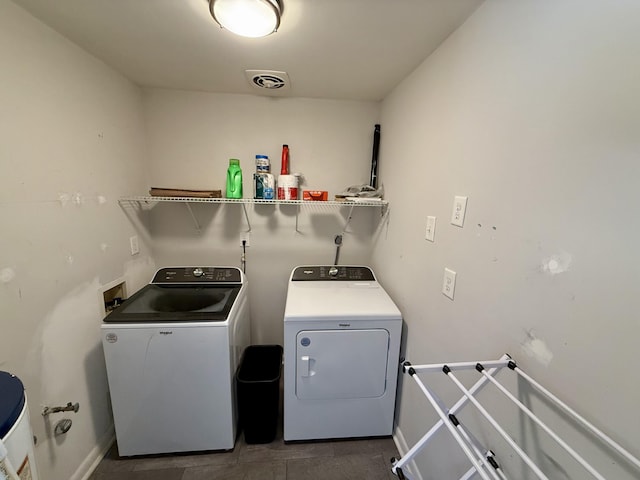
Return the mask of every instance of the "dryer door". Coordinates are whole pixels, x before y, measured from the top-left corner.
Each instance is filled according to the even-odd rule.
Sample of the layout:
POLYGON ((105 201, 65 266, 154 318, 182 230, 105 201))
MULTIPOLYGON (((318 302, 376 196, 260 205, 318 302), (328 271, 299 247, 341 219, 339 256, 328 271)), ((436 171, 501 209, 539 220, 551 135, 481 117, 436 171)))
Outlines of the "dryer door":
POLYGON ((389 332, 384 329, 368 329, 366 330, 332 330, 300 331, 297 336, 296 357, 296 396, 300 399, 330 399, 371 398, 383 396, 386 389, 386 381, 389 339, 389 332))

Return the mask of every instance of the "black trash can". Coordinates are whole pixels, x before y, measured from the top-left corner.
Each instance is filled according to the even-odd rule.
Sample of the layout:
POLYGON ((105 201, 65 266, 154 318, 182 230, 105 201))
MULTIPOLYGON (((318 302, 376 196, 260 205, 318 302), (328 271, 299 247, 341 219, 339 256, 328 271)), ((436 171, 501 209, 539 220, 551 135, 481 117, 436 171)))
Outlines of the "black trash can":
POLYGON ((245 349, 237 376, 238 402, 240 426, 243 429, 246 443, 251 444, 269 443, 274 440, 277 433, 280 391, 279 387, 281 372, 283 349, 280 345, 252 345, 245 349))

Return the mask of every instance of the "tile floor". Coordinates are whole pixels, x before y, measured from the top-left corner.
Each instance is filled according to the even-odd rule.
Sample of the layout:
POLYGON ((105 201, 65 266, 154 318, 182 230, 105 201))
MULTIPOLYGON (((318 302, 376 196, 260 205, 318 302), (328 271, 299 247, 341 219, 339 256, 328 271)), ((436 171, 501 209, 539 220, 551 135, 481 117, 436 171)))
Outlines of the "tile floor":
POLYGON ((267 480, 382 480, 398 479, 391 472, 390 457, 399 457, 394 441, 390 438, 283 444, 281 431, 271 444, 246 444, 241 434, 232 452, 205 453, 118 458, 116 444, 111 448, 90 478, 92 480, 267 480))
POLYGON ((238 437, 234 450, 230 452, 205 452, 199 453, 119 458, 115 443, 88 480, 393 480, 398 478, 391 471, 391 457, 401 458, 391 437, 365 439, 283 443, 283 381, 281 377, 279 396, 279 424, 275 440, 268 444, 247 444, 242 433, 238 437))

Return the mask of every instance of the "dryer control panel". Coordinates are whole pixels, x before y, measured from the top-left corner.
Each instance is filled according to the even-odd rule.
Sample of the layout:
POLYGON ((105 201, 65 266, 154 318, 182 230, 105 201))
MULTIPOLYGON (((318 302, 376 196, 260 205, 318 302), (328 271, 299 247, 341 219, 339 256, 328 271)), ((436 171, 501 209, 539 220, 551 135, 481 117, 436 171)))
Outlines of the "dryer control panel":
POLYGON ((363 266, 302 266, 294 268, 291 279, 293 281, 376 281, 373 271, 369 267, 363 266))

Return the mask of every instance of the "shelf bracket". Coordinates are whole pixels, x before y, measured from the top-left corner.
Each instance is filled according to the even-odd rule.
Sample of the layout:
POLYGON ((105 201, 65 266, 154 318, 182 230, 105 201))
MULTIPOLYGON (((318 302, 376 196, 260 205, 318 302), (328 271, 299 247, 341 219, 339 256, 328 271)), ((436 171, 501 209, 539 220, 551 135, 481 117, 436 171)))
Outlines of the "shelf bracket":
POLYGON ((345 224, 343 228, 343 234, 346 233, 348 227, 351 221, 352 217, 353 210, 355 206, 356 205, 351 205, 345 224))
POLYGON ((248 214, 246 208, 246 204, 242 202, 242 206, 248 229, 246 232, 251 232, 251 225, 248 214))
POLYGON ((191 216, 195 226, 197 233, 201 233, 201 227, 197 219, 194 214, 192 209, 189 203, 187 202, 184 203, 191 216))
POLYGON ((302 233, 299 229, 299 222, 298 224, 300 209, 300 204, 296 205, 296 220, 295 229, 296 233, 302 233))

